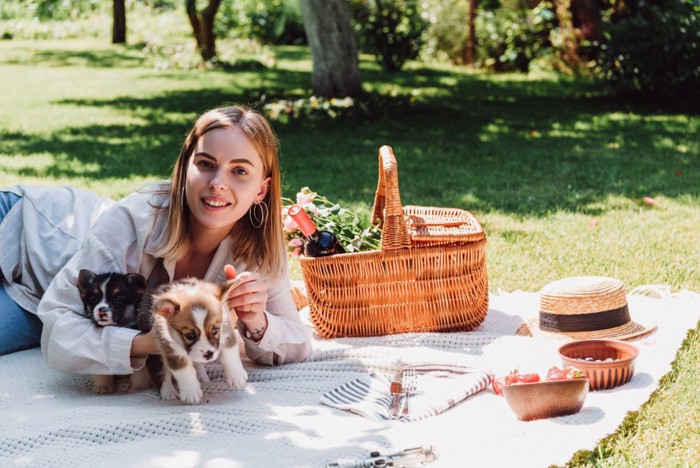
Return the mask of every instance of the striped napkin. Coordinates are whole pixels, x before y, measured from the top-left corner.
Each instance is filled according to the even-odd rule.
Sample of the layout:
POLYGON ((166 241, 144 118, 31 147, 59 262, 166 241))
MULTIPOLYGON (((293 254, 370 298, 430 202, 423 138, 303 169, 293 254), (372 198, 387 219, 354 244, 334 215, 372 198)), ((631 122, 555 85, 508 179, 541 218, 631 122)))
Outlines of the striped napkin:
MULTIPOLYGON (((402 415, 399 420, 406 422, 419 420, 436 415, 450 408, 470 396, 486 388, 492 380, 492 376, 489 372, 472 368, 453 365, 412 365, 402 369, 414 368, 418 377, 417 391, 410 394, 410 402, 411 413, 407 416, 402 415)), ((365 375, 342 385, 322 395, 321 400, 322 404, 354 413, 376 421, 392 420, 389 413, 391 395, 389 391, 392 375, 375 373, 365 375)))

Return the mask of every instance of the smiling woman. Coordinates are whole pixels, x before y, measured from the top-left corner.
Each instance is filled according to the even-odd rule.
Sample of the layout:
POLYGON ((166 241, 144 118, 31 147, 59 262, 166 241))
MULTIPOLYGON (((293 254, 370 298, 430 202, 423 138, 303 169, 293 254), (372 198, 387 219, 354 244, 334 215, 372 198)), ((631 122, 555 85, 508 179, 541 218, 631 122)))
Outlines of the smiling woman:
MULTIPOLYGON (((299 319, 290 291, 285 243, 280 218, 267 213, 280 213, 281 195, 276 136, 268 122, 259 114, 241 106, 228 106, 207 111, 197 121, 187 137, 173 170, 172 180, 146 187, 102 210, 86 212, 87 223, 74 227, 77 231, 63 234, 85 240, 64 252, 65 261, 57 265, 31 264, 32 258, 54 258, 56 243, 43 242, 31 258, 18 258, 19 269, 12 265, 2 269, 7 272, 29 268, 56 279, 46 288, 34 288, 34 310, 43 323, 42 350, 50 365, 70 372, 98 374, 129 374, 143 367, 147 355, 160 353, 153 331, 145 333, 121 327, 96 327, 80 313, 82 306, 76 283, 79 270, 85 268, 98 272, 139 273, 147 278, 150 289, 187 276, 222 283, 226 280, 225 265, 234 265, 239 274, 224 296, 245 344, 246 354, 261 365, 302 361, 310 352, 310 336, 299 319)), ((20 208, 9 213, 2 225, 11 217, 20 229, 37 226, 21 216, 24 211, 20 208)), ((13 189, 19 197, 18 206, 30 207, 31 188, 13 189)), ((56 196, 61 188, 43 188, 46 203, 63 199, 56 196)), ((6 282, 20 289, 23 279, 8 273, 6 282)), ((32 232, 54 232, 38 228, 32 232)))

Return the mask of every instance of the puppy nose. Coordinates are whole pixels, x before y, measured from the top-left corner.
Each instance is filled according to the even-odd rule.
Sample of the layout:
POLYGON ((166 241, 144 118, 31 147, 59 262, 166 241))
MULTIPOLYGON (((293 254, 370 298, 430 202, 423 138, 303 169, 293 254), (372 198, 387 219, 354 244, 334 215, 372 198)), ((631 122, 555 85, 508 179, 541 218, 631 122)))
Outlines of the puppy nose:
POLYGON ((209 350, 204 353, 204 359, 208 360, 212 359, 213 355, 213 351, 209 350))
POLYGON ((107 313, 109 311, 108 307, 104 306, 102 306, 98 308, 98 312, 103 313, 107 313))

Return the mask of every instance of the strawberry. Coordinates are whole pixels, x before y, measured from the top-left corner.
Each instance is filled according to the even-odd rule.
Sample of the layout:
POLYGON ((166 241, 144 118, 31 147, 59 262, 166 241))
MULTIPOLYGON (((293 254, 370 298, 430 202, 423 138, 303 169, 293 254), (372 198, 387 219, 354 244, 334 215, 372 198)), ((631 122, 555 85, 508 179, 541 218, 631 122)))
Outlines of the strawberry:
POLYGON ((492 381, 492 387, 494 392, 498 395, 503 396, 503 392, 502 388, 505 384, 505 380, 504 377, 496 378, 494 377, 492 381))
POLYGON ((554 366, 549 369, 546 379, 548 381, 561 380, 565 380, 567 379, 567 375, 565 371, 556 366, 554 366))
POLYGON ((235 269, 232 265, 228 264, 224 266, 224 271, 226 275, 227 279, 233 279, 236 277, 237 273, 235 269))
POLYGON ((512 370, 509 374, 505 376, 505 384, 508 385, 527 383, 539 382, 540 378, 539 374, 535 373, 531 373, 523 374, 516 370, 512 370))
POLYGON ((525 374, 520 374, 517 383, 531 383, 538 382, 540 381, 540 377, 538 373, 529 373, 525 374))

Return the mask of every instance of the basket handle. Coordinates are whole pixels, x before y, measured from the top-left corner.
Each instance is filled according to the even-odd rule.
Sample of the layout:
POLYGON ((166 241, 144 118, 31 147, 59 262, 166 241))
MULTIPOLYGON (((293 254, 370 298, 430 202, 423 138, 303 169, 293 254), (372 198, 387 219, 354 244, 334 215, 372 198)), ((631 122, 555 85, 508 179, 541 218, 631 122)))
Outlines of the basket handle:
POLYGON ((381 246, 383 250, 392 250, 411 247, 411 239, 406 226, 403 209, 401 204, 398 181, 398 172, 396 159, 390 146, 384 145, 379 150, 379 176, 372 215, 373 223, 378 224, 382 232, 381 246))

